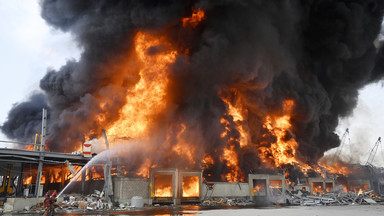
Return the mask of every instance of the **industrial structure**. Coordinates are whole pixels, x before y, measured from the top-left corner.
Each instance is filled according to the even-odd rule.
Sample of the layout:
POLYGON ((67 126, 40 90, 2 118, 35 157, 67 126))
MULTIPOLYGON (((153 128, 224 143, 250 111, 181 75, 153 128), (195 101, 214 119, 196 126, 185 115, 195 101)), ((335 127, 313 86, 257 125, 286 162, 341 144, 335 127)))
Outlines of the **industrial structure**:
MULTIPOLYGON (((373 190, 379 194, 384 193, 384 169, 372 166, 371 164, 381 140, 379 138, 372 149, 366 165, 354 165, 354 170, 360 170, 347 176, 326 173, 313 175, 303 174, 294 180, 287 178, 285 169, 250 172, 247 177, 248 182, 210 182, 205 180, 203 170, 190 170, 174 168, 153 168, 149 170, 149 176, 141 177, 125 174, 121 170, 121 164, 116 164, 108 151, 104 162, 90 166, 86 166, 92 157, 92 144, 84 143, 83 152, 76 152, 69 154, 45 151, 46 123, 47 113, 43 109, 42 122, 42 134, 36 136, 33 150, 25 150, 0 148, 0 197, 41 197, 45 192, 52 191, 62 192, 69 182, 74 182, 74 188, 73 192, 86 195, 93 193, 95 189, 103 191, 105 198, 108 202, 130 203, 133 197, 141 197, 146 204, 167 204, 200 203, 203 199, 224 197, 231 198, 240 198, 260 203, 265 202, 283 203, 287 202, 286 193, 294 191, 305 191, 313 195, 339 190, 341 185, 344 191, 373 190)), ((109 150, 109 143, 104 129, 103 132, 106 146, 109 150)), ((348 128, 343 136, 343 142, 348 141, 348 128)))

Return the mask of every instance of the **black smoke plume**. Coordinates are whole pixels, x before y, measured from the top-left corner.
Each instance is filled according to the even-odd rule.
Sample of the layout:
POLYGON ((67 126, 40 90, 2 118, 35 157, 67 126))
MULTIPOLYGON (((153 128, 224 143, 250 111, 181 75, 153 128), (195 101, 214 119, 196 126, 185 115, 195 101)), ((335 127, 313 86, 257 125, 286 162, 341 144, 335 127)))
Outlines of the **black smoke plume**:
MULTIPOLYGON (((268 0, 250 1, 228 0, 221 1, 175 0, 144 0, 140 1, 116 0, 101 1, 87 0, 45 0, 41 2, 43 19, 53 27, 72 34, 83 51, 79 61, 70 61, 58 71, 50 71, 41 79, 40 86, 44 93, 50 111, 49 128, 51 150, 72 151, 74 142, 83 142, 84 134, 94 131, 90 138, 100 137, 100 130, 103 126, 98 125, 94 117, 102 112, 112 122, 118 118, 117 113, 126 102, 125 94, 140 78, 136 72, 116 73, 122 69, 112 66, 126 57, 127 50, 132 50, 133 38, 137 31, 167 32, 168 37, 182 50, 188 49, 188 53, 179 55, 171 68, 168 103, 173 107, 172 115, 163 118, 162 122, 183 120, 189 128, 195 129, 190 134, 202 157, 206 153, 214 156, 226 143, 219 137, 223 129, 219 119, 224 116, 232 128, 230 137, 239 138, 239 132, 234 128, 232 116, 225 116, 226 108, 220 96, 243 102, 248 113, 246 123, 251 135, 251 147, 246 153, 239 153, 241 168, 246 172, 260 165, 257 149, 261 144, 267 146, 275 140, 274 136, 260 136, 266 133, 262 125, 263 119, 267 113, 281 111, 283 99, 293 99, 295 103, 292 119, 292 130, 289 136, 295 138, 299 144, 298 153, 302 161, 316 162, 326 150, 339 146, 339 137, 334 133, 339 117, 350 115, 357 102, 358 90, 368 84, 382 79, 384 73, 382 48, 378 51, 373 42, 380 31, 383 14, 384 2, 379 0, 296 0, 272 1, 268 0), (207 17, 195 28, 182 28, 182 17, 189 17, 193 9, 203 9, 207 17), (100 101, 107 105, 101 107, 100 101)), ((10 112, 7 120, 1 128, 8 137, 26 141, 36 130, 38 110, 46 104, 32 97, 29 101, 16 105, 10 112), (39 108, 29 116, 18 117, 31 107, 39 108)), ((241 152, 239 143, 233 142, 234 150, 241 152)), ((218 174, 223 169, 223 165, 218 165, 218 174)))
POLYGON ((33 143, 36 133, 41 131, 42 127, 41 123, 42 119, 42 108, 48 108, 44 94, 38 93, 33 93, 29 98, 27 102, 20 103, 14 104, 12 109, 8 114, 8 120, 1 127, 2 132, 7 135, 7 137, 20 141, 29 143, 33 143))

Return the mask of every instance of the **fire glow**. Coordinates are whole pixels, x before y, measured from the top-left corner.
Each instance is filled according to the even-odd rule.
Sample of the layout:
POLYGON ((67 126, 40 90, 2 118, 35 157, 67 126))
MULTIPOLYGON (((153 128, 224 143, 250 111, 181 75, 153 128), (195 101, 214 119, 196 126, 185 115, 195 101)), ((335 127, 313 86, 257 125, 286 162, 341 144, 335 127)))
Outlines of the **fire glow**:
MULTIPOLYGON (((182 118, 178 118, 176 122, 169 122, 166 128, 166 139, 159 145, 170 150, 160 157, 169 158, 179 158, 187 162, 190 168, 200 168, 201 164, 205 164, 202 169, 214 168, 216 163, 221 163, 225 166, 220 176, 221 180, 232 182, 246 182, 246 172, 242 168, 243 156, 251 151, 256 151, 264 167, 280 168, 286 165, 295 165, 299 164, 303 172, 313 168, 300 160, 296 155, 299 144, 296 142, 292 128, 291 122, 295 107, 295 101, 291 99, 284 99, 281 103, 281 110, 277 110, 276 113, 266 113, 261 123, 264 133, 260 137, 273 137, 274 142, 264 143, 264 141, 254 144, 251 140, 252 133, 248 123, 249 118, 247 104, 243 99, 243 93, 238 89, 234 87, 228 91, 220 89, 217 93, 226 110, 217 123, 223 128, 219 136, 224 145, 219 149, 215 149, 214 154, 219 153, 220 157, 214 157, 213 152, 202 152, 201 149, 197 149, 190 136, 196 130, 185 123, 182 118)), ((152 139, 154 126, 161 117, 168 112, 170 108, 168 91, 170 83, 169 78, 172 72, 172 67, 179 56, 189 52, 179 49, 177 44, 172 44, 165 34, 140 31, 134 36, 134 52, 128 56, 125 65, 133 65, 139 72, 138 82, 131 88, 127 90, 125 105, 120 110, 118 120, 114 121, 107 129, 108 136, 127 136, 133 139, 152 139)), ((191 17, 182 18, 182 26, 195 28, 206 18, 203 9, 194 10, 191 17)), ((154 163, 152 158, 147 157, 136 172, 137 176, 148 178, 150 168, 158 167, 159 164, 154 163)), ((171 196, 170 186, 155 189, 155 194, 166 197, 171 196)), ((100 125, 108 123, 104 115, 99 115, 98 120, 100 125)), ((144 148, 154 148, 151 145, 144 148)), ((206 178, 212 175, 207 173, 206 178)), ((107 106, 102 103, 102 107, 107 106)))
POLYGON ((155 197, 172 197, 172 175, 155 175, 154 179, 155 183, 154 192, 155 197))
POLYGON ((200 185, 199 178, 198 176, 183 176, 182 189, 182 196, 185 197, 199 197, 200 188, 199 185, 200 185))
MULTIPOLYGON (((284 170, 286 178, 290 178, 289 168, 295 167, 305 174, 315 172, 325 178, 326 173, 348 175, 352 172, 341 164, 317 164, 325 151, 337 147, 339 140, 334 132, 338 118, 353 110, 353 104, 346 98, 355 98, 359 88, 375 79, 366 72, 371 66, 365 61, 374 62, 366 56, 374 56, 373 41, 377 36, 378 31, 355 30, 351 32, 344 28, 341 32, 355 36, 356 40, 344 41, 331 41, 337 39, 350 38, 324 34, 320 20, 329 23, 324 17, 306 13, 293 14, 305 8, 322 12, 321 8, 340 7, 331 1, 321 3, 331 7, 324 7, 305 1, 295 4, 289 4, 266 1, 241 4, 231 1, 218 4, 209 2, 203 4, 190 2, 147 4, 139 2, 117 5, 101 3, 102 9, 95 5, 84 5, 92 8, 93 13, 78 16, 83 18, 69 22, 51 11, 52 7, 43 7, 43 13, 50 24, 74 34, 84 49, 79 62, 70 62, 60 70, 49 72, 41 82, 42 89, 47 95, 45 103, 51 106, 51 126, 52 150, 81 150, 80 142, 101 138, 100 129, 106 129, 108 137, 126 138, 113 156, 120 169, 112 168, 113 173, 119 171, 121 175, 149 178, 151 168, 174 168, 190 170, 203 170, 203 179, 209 181, 246 182, 248 174, 258 169, 284 170), (356 81, 349 79, 350 74, 360 74, 365 82, 356 87, 356 81), (344 53, 347 48, 352 53, 343 59, 332 53, 344 53), (327 44, 343 44, 338 52, 328 52, 339 48, 327 44), (367 67, 350 67, 351 62, 367 67), (75 86, 78 91, 68 90, 67 86, 75 86), (355 32, 370 32, 363 37, 355 32), (105 22, 100 22, 100 17, 108 17, 105 22), (283 8, 276 17, 276 8, 283 8), (331 43, 317 43, 320 39, 331 43), (362 70, 350 72, 346 68, 362 70), (69 26, 59 26, 65 22, 69 26), (338 83, 334 80, 337 73, 338 83)), ((369 27, 380 26, 381 18, 375 25, 369 4, 352 3, 362 7, 361 12, 373 24, 369 27)), ((103 169, 92 167, 87 170, 87 179, 103 179, 103 169)), ((155 190, 158 196, 168 197, 174 192, 166 185, 155 190)), ((362 26, 358 19, 342 19, 343 26, 362 26)), ((47 175, 45 181, 63 181, 56 173, 47 175)), ((334 10, 333 17, 346 17, 341 10, 334 10)), ((189 186, 185 186, 185 195, 195 194, 189 186)))

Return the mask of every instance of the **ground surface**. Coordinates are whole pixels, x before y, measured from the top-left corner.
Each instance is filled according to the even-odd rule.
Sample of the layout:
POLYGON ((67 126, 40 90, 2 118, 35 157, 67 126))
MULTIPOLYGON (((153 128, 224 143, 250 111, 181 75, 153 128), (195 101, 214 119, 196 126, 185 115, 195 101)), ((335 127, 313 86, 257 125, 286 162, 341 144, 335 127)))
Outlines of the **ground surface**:
MULTIPOLYGON (((105 211, 85 211, 65 212, 54 214, 57 215, 98 215, 141 215, 164 216, 178 215, 189 216, 195 215, 210 216, 254 216, 331 216, 384 216, 384 205, 351 205, 347 206, 317 206, 307 207, 303 206, 285 207, 274 207, 252 208, 241 208, 219 209, 207 209, 196 206, 161 207, 152 207, 139 209, 135 209, 128 211, 113 211, 109 212, 105 211)), ((24 213, 3 214, 5 216, 24 216, 29 215, 33 216, 41 215, 41 213, 24 213)))
POLYGON ((320 206, 308 207, 300 206, 280 208, 256 209, 217 210, 204 211, 200 211, 198 215, 208 216, 212 216, 216 215, 221 216, 257 216, 312 216, 384 216, 384 205, 375 205, 355 206, 351 205, 349 206, 320 206))

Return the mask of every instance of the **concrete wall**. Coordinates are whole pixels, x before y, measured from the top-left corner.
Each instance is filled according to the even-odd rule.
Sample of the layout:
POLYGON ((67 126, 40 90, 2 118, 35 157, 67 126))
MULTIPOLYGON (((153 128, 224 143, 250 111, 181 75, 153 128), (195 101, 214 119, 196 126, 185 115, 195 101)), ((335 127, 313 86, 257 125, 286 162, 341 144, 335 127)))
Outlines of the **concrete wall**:
POLYGON ((202 185, 202 198, 219 197, 247 197, 247 199, 250 195, 249 183, 239 183, 219 182, 208 182, 208 185, 212 185, 212 190, 208 190, 208 194, 207 192, 207 188, 205 184, 202 185))
POLYGON ((122 204, 127 203, 131 204, 131 198, 135 196, 139 196, 143 198, 144 202, 144 203, 149 204, 150 192, 149 183, 149 179, 138 178, 118 177, 113 177, 114 197, 114 201, 117 201, 122 204))

